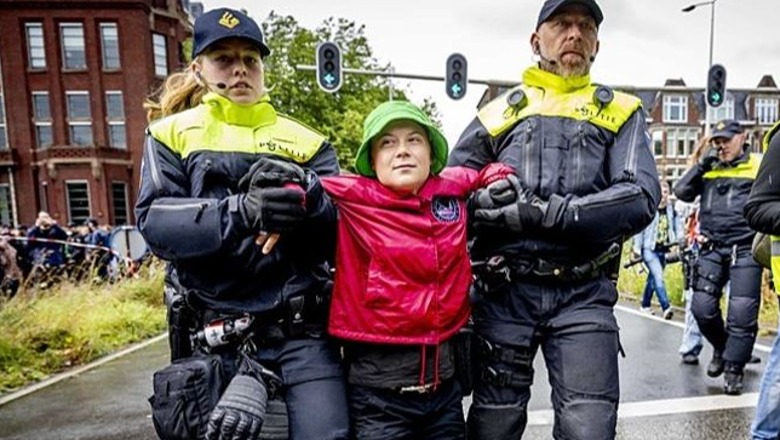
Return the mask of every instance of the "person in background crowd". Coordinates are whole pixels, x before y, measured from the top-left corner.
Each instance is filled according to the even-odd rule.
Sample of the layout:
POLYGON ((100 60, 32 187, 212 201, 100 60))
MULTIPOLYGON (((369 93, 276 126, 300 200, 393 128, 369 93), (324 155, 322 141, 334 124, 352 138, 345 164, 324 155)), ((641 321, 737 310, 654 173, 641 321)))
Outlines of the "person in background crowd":
POLYGON ((724 373, 724 392, 729 395, 742 394, 745 365, 750 359, 758 328, 758 315, 760 300, 761 268, 750 253, 754 233, 742 214, 760 163, 760 156, 748 152, 747 135, 737 120, 723 120, 716 124, 708 141, 708 150, 702 154, 697 163, 684 174, 673 188, 680 201, 692 202, 700 196, 699 222, 701 251, 695 265, 694 290, 691 307, 702 334, 713 346, 713 356, 707 368, 707 376, 717 377, 724 373), (720 301, 725 284, 730 283, 727 320, 725 326, 720 301))
POLYGON ((32 260, 33 265, 40 265, 47 269, 58 269, 65 263, 64 248, 63 244, 67 239, 67 234, 54 220, 46 211, 40 211, 36 219, 35 226, 27 234, 28 241, 27 248, 32 260), (43 240, 56 240, 62 242, 45 241, 43 240))
POLYGON ((613 309, 619 295, 614 283, 623 241, 645 228, 652 221, 660 199, 660 188, 640 99, 592 83, 589 72, 599 50, 598 34, 604 14, 594 0, 546 0, 543 5, 529 43, 539 61, 523 73, 522 84, 484 106, 462 134, 450 155, 448 166, 464 166, 478 170, 493 162, 505 163, 519 173, 512 190, 515 197, 505 198, 506 182, 502 180, 476 192, 471 201, 476 234, 471 254, 475 272, 473 321, 483 349, 467 423, 469 440, 519 439, 525 430, 530 389, 534 377, 533 360, 540 347, 548 369, 555 418, 552 436, 563 439, 614 439, 619 398, 618 362, 619 332, 613 309))
MULTIPOLYGON (((763 143, 765 154, 759 169, 749 197, 744 209, 745 217, 750 227, 757 231, 771 235, 771 270, 775 292, 780 294, 780 253, 777 249, 780 236, 780 121, 765 136, 763 143)), ((761 383, 755 418, 751 427, 752 440, 777 440, 780 436, 780 336, 776 335, 761 383)), ((777 333, 780 334, 780 326, 777 333)))
MULTIPOLYGON (((241 12, 220 7, 203 14, 194 22, 192 62, 184 71, 169 76, 161 96, 147 104, 152 122, 147 131, 136 212, 139 229, 153 253, 173 264, 186 297, 186 305, 194 311, 199 329, 221 319, 249 319, 253 322, 251 364, 262 364, 280 376, 289 417, 290 439, 349 439, 349 422, 344 378, 338 346, 325 337, 331 283, 328 260, 332 256, 335 238, 326 233, 333 229, 337 213, 327 204, 318 177, 339 174, 336 151, 322 134, 280 113, 272 105, 265 86, 264 60, 271 53, 256 22, 241 12), (265 246, 273 236, 279 239, 274 246, 265 246), (306 173, 302 175, 289 162, 298 164, 306 173)), ((201 341, 195 349, 220 353, 232 379, 209 417, 207 438, 254 439, 265 418, 264 388, 269 388, 266 378, 242 369, 235 375, 234 361, 240 347, 233 342, 214 348, 201 341)))
POLYGON ((640 256, 648 270, 648 274, 641 302, 641 310, 652 314, 651 303, 653 292, 655 292, 661 305, 663 318, 669 321, 673 316, 673 311, 667 295, 664 278, 664 269, 666 265, 666 255, 672 247, 678 245, 678 239, 680 235, 679 224, 673 205, 669 203, 670 185, 668 181, 662 181, 661 186, 661 200, 654 218, 650 225, 633 238, 633 253, 640 256))

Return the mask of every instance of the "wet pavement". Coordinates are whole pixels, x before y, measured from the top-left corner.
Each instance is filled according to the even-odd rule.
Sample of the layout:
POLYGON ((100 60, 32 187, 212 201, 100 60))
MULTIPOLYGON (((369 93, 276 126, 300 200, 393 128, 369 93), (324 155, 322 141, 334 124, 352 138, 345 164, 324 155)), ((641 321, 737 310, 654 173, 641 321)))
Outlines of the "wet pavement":
MULTIPOLYGON (((705 376, 706 365, 711 355, 709 347, 705 348, 698 367, 681 364, 677 350, 682 330, 681 325, 640 314, 632 308, 618 307, 616 314, 621 327, 621 339, 627 356, 620 361, 621 403, 618 427, 618 439, 713 439, 724 440, 748 438, 761 374, 766 361, 768 340, 760 341, 754 353, 763 359, 761 364, 748 366, 745 379, 745 392, 739 397, 724 396, 722 392, 722 377, 714 379, 705 376)), ((160 340, 139 350, 0 406, 0 439, 51 440, 67 439, 102 440, 155 440, 147 399, 151 392, 151 373, 166 364, 168 355, 166 340, 160 340)), ((546 371, 540 354, 535 361, 536 376, 529 408, 529 425, 523 439, 552 439, 552 417, 546 371)))

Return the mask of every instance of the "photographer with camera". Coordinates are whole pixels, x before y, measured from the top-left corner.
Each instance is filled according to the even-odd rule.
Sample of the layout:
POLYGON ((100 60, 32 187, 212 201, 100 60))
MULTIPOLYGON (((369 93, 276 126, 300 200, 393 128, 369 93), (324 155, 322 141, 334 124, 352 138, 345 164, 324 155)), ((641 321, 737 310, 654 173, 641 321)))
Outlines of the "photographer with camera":
POLYGON ((676 184, 674 192, 679 199, 690 203, 700 195, 700 255, 694 266, 693 294, 691 309, 702 333, 713 346, 713 357, 707 369, 708 377, 718 377, 725 372, 724 392, 730 395, 740 395, 743 387, 744 366, 750 359, 758 328, 757 322, 760 300, 761 268, 752 256, 751 245, 755 233, 744 218, 743 211, 758 171, 761 156, 748 153, 747 135, 737 120, 722 120, 715 125, 710 140, 710 147, 676 184), (720 303, 723 288, 729 281, 730 285, 727 322, 725 326, 720 303))
POLYGON ((680 227, 676 212, 669 200, 671 188, 668 181, 661 181, 661 199, 653 221, 642 231, 634 237, 633 242, 632 253, 640 258, 649 271, 642 298, 640 309, 644 312, 654 313, 651 308, 652 293, 655 292, 661 305, 663 318, 667 320, 672 318, 673 312, 667 296, 664 279, 664 269, 667 263, 667 254, 672 247, 676 246, 680 235, 680 227))

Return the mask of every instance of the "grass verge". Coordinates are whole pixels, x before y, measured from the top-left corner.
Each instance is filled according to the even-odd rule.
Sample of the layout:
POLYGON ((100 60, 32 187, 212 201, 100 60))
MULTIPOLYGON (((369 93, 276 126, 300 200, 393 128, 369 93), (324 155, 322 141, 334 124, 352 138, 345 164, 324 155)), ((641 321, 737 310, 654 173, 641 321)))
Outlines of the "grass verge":
POLYGON ((162 264, 154 263, 143 267, 136 278, 123 280, 114 285, 62 284, 45 291, 21 292, 12 299, 0 301, 0 393, 7 392, 73 366, 81 365, 126 346, 161 333, 166 327, 162 294, 164 271, 162 264))

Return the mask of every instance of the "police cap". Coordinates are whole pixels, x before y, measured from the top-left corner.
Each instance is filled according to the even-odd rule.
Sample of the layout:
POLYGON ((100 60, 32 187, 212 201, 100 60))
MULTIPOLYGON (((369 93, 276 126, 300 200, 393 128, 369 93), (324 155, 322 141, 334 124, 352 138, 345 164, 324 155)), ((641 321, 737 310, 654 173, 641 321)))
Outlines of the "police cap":
POLYGON ((711 135, 712 138, 722 138, 731 139, 736 135, 744 132, 744 130, 738 121, 730 119, 725 119, 717 122, 713 128, 711 135))
POLYGON ((577 4, 585 6, 588 10, 590 15, 594 20, 597 27, 600 25, 603 20, 603 13, 595 0, 546 0, 543 5, 538 17, 536 29, 538 30, 541 25, 555 15, 560 12, 560 9, 568 5, 577 4))
POLYGON ((242 12, 227 8, 219 8, 207 12, 197 18, 194 24, 194 34, 192 52, 193 59, 202 53, 211 45, 219 41, 230 38, 239 38, 247 40, 256 45, 263 59, 270 54, 270 50, 265 43, 261 29, 255 21, 242 12))

